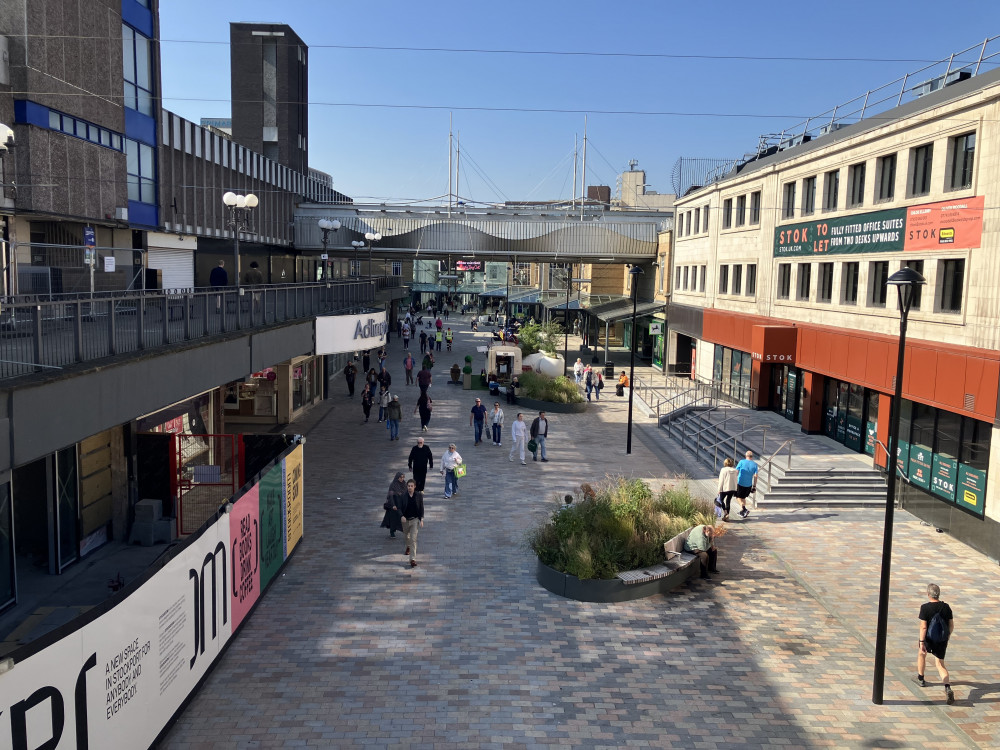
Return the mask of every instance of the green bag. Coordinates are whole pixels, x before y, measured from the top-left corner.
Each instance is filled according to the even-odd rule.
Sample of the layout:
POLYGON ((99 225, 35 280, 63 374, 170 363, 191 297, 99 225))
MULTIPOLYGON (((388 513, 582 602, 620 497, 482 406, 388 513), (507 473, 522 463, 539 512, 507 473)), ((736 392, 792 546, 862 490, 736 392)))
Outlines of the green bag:
POLYGON ((527 444, 527 448, 529 452, 534 453, 536 452, 538 447, 537 442, 532 438, 527 444))
POLYGON ((465 464, 461 463, 456 465, 454 472, 456 478, 461 478, 466 476, 467 472, 467 468, 465 464))

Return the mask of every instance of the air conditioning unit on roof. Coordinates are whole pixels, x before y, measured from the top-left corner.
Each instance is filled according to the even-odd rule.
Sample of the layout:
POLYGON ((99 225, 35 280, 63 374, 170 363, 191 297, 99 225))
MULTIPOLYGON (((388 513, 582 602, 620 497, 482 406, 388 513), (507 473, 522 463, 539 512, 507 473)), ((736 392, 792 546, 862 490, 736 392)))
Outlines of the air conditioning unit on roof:
POLYGON ((818 131, 818 136, 825 135, 838 130, 844 127, 846 127, 846 123, 840 123, 832 122, 834 123, 829 123, 821 127, 818 131))

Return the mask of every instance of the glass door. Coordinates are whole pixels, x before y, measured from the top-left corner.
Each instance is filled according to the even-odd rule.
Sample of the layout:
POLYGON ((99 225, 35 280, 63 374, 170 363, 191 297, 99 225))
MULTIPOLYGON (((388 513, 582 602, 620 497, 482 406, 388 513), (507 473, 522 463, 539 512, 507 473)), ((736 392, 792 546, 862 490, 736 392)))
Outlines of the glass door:
POLYGON ((798 422, 799 388, 799 383, 798 370, 794 368, 786 366, 784 409, 784 416, 791 421, 798 422))
POLYGON ((868 390, 866 400, 866 414, 865 418, 866 428, 865 452, 870 455, 874 455, 877 442, 877 431, 879 407, 879 398, 880 396, 878 392, 868 390))
POLYGON ((845 446, 861 453, 863 442, 862 430, 863 424, 862 420, 864 405, 864 387, 856 384, 849 384, 848 410, 846 424, 845 446))
POLYGON ((77 467, 76 446, 56 452, 55 478, 57 529, 58 536, 57 545, 58 558, 57 564, 60 571, 77 560, 79 556, 79 488, 77 467))
POLYGON ((831 379, 825 380, 824 397, 823 433, 828 437, 832 439, 836 439, 837 406, 838 390, 838 381, 831 379))

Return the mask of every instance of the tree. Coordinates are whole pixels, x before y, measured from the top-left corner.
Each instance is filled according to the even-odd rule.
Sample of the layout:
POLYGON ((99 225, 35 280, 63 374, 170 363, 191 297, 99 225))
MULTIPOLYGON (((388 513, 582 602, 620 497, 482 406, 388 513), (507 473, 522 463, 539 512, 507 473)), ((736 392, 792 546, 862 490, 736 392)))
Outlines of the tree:
POLYGON ((552 356, 556 355, 558 351, 559 340, 564 332, 562 326, 557 322, 551 321, 544 324, 526 324, 518 332, 519 345, 522 350, 522 356, 526 356, 540 351, 552 356))

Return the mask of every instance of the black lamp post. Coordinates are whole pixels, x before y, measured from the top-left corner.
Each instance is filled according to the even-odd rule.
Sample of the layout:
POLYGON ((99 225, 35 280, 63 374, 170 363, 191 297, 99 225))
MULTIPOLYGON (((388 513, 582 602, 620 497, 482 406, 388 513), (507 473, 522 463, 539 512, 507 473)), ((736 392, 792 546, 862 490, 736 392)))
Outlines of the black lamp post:
POLYGON ((637 295, 638 289, 638 276, 644 273, 642 268, 634 264, 629 271, 631 288, 633 299, 633 308, 631 322, 630 368, 629 385, 627 438, 626 454, 631 455, 632 439, 634 372, 637 333, 636 328, 637 295))
POLYGON ((227 191, 222 197, 223 202, 228 210, 228 214, 225 225, 233 231, 234 247, 234 262, 232 286, 239 288, 240 284, 240 244, 239 236, 241 232, 248 232, 252 230, 252 210, 257 207, 259 202, 257 196, 252 193, 245 195, 227 191))
POLYGON ((885 669, 888 613, 896 477, 898 470, 897 460, 904 365, 907 321, 916 288, 926 282, 923 276, 909 267, 904 267, 889 277, 886 283, 897 288, 900 317, 900 329, 894 394, 890 414, 889 436, 888 475, 883 544, 877 625, 872 696, 872 703, 882 705, 885 669))
POLYGON ((318 225, 322 232, 322 241, 323 251, 321 260, 322 264, 321 269, 321 281, 327 280, 328 250, 329 231, 338 231, 342 223, 338 220, 331 221, 326 219, 319 219, 318 225))

